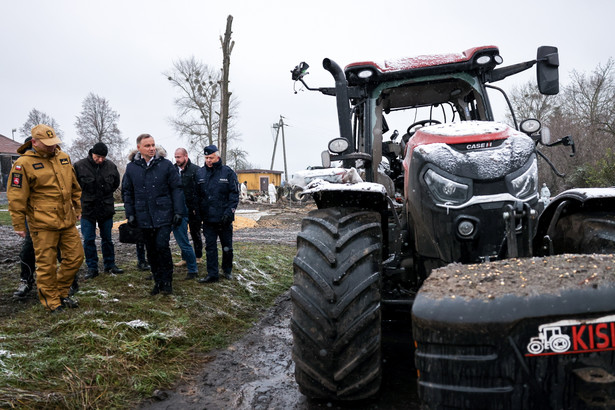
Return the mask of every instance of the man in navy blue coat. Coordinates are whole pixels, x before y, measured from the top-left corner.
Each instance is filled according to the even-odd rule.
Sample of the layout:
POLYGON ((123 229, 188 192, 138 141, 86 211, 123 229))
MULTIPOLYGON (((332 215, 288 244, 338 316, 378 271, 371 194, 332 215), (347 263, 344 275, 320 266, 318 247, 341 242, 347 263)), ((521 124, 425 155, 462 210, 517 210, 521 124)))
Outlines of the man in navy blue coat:
POLYGON ((199 205, 200 212, 203 223, 203 231, 206 243, 207 277, 199 279, 199 283, 211 283, 219 280, 217 240, 219 237, 222 250, 222 268, 225 278, 232 279, 233 250, 232 243, 232 235, 234 215, 239 201, 239 188, 236 173, 229 167, 222 164, 218 149, 214 144, 204 148, 205 160, 205 166, 198 170, 196 179, 197 187, 195 191, 196 201, 199 205))
POLYGON ((172 294, 172 280, 173 268, 172 257, 169 245, 170 236, 173 226, 178 226, 185 215, 185 202, 180 178, 174 167, 172 162, 165 158, 166 152, 161 148, 157 148, 153 137, 148 134, 141 134, 137 139, 137 150, 132 152, 129 157, 130 161, 126 168, 122 183, 122 194, 127 219, 129 224, 141 228, 144 236, 145 245, 155 285, 150 294, 155 295, 159 293, 172 294))

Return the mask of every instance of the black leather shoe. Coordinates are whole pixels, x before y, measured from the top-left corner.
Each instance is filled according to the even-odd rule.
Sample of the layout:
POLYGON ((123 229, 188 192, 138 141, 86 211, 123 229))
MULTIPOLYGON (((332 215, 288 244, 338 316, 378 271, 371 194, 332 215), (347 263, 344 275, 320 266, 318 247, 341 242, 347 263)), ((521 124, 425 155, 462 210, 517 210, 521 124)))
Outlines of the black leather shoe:
POLYGON ((168 282, 164 282, 159 285, 160 292, 164 295, 171 295, 173 292, 172 287, 172 283, 168 282))
POLYGON ((118 274, 123 274, 124 272, 124 270, 120 268, 115 265, 113 265, 113 266, 109 268, 105 268, 105 270, 103 270, 107 273, 118 274))
POLYGON ((160 288, 159 283, 157 283, 153 286, 155 287, 150 291, 150 295, 154 296, 160 293, 160 288))
POLYGON ((88 271, 84 276, 84 278, 85 280, 92 279, 98 276, 99 275, 99 271, 97 270, 88 270, 88 271))
POLYGON ((209 276, 209 275, 204 278, 199 279, 198 282, 201 283, 213 283, 218 281, 220 279, 217 277, 209 276))
POLYGON ((230 272, 228 273, 224 273, 224 277, 229 280, 232 280, 232 273, 230 272))
POLYGON ((69 289, 69 297, 73 296, 73 295, 79 291, 79 286, 77 281, 75 280, 69 289))
POLYGON ((27 296, 32 289, 32 285, 28 284, 27 282, 22 280, 16 291, 13 294, 13 298, 19 299, 24 298, 27 296))
POLYGON ((137 267, 140 270, 144 271, 149 270, 151 269, 150 265, 146 262, 138 262, 137 267))
POLYGON ((190 280, 195 279, 198 277, 198 273, 194 272, 196 273, 188 273, 184 279, 186 280, 190 280))
POLYGON ((77 308, 79 307, 78 302, 68 297, 64 298, 62 298, 60 299, 61 303, 61 306, 65 308, 71 308, 69 309, 77 308))

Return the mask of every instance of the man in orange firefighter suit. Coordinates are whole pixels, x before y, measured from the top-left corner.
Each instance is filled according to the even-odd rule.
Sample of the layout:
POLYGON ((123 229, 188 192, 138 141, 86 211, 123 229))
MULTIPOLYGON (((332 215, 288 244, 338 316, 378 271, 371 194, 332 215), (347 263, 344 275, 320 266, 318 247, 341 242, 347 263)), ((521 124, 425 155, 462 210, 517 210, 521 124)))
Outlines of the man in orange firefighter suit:
POLYGON ((18 150, 21 155, 13 165, 8 184, 7 195, 12 222, 15 232, 23 238, 26 234, 26 218, 35 250, 36 270, 36 279, 39 299, 45 308, 52 312, 59 312, 66 308, 78 307, 77 303, 69 297, 69 290, 74 278, 84 259, 84 252, 79 232, 75 225, 81 214, 81 189, 68 155, 57 145, 62 143, 51 127, 40 123, 31 130, 32 140, 21 146, 18 150), (62 258, 59 268, 57 264, 58 248, 61 252, 62 258))

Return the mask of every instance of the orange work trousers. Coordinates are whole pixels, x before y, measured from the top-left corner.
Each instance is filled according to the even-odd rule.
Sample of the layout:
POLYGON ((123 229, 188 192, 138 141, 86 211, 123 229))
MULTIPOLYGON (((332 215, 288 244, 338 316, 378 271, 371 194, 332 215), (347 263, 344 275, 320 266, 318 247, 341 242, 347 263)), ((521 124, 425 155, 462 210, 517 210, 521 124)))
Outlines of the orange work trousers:
POLYGON ((36 278, 39 300, 47 310, 53 310, 61 305, 61 298, 68 297, 69 290, 74 278, 84 259, 84 252, 79 232, 76 226, 61 230, 47 230, 31 231, 31 236, 35 252, 36 270, 36 278), (57 262, 58 248, 61 255, 61 261, 59 267, 57 262))

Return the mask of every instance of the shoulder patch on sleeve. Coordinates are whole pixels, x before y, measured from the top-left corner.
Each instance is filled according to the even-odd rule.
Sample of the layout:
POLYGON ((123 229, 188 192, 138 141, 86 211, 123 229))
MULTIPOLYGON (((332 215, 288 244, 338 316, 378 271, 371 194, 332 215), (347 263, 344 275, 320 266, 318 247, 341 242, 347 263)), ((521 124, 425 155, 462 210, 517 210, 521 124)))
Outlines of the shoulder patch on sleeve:
POLYGON ((21 165, 15 165, 15 170, 19 171, 23 168, 22 167, 21 165))
POLYGON ((43 169, 44 167, 45 166, 41 163, 34 163, 33 165, 32 163, 32 167, 37 170, 39 169, 43 169))
POLYGON ((61 157, 60 162, 62 165, 66 165, 70 163, 69 162, 68 158, 62 158, 61 157))
POLYGON ((22 186, 22 174, 20 173, 13 172, 11 178, 11 185, 12 187, 21 188, 22 186))

